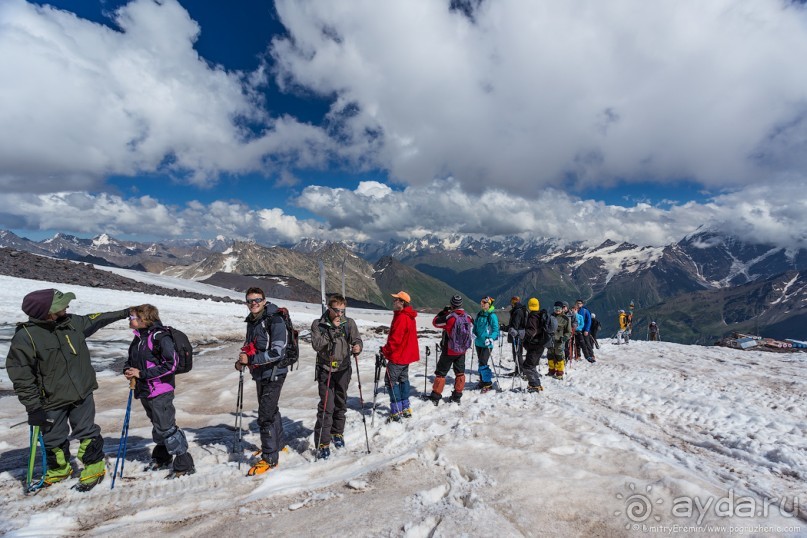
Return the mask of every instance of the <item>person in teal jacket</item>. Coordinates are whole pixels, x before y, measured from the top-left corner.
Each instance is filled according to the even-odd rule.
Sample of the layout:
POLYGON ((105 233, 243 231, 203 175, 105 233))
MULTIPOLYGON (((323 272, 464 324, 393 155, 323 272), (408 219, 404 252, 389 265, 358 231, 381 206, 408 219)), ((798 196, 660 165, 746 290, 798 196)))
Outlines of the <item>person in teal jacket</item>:
POLYGON ((492 372, 489 363, 492 350, 494 346, 493 342, 499 339, 499 322, 495 312, 494 299, 489 296, 485 296, 480 302, 481 309, 474 322, 474 334, 475 338, 474 343, 479 363, 479 368, 480 382, 479 387, 483 393, 489 391, 492 387, 492 372))

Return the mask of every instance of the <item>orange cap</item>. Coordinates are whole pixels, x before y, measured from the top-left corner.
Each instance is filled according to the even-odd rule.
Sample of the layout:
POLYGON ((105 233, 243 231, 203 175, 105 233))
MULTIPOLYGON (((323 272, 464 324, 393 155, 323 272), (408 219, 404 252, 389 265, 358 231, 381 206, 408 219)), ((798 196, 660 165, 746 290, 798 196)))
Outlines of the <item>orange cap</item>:
POLYGON ((396 294, 391 294, 392 297, 401 299, 402 300, 408 303, 411 303, 411 299, 409 294, 404 291, 400 291, 396 294))

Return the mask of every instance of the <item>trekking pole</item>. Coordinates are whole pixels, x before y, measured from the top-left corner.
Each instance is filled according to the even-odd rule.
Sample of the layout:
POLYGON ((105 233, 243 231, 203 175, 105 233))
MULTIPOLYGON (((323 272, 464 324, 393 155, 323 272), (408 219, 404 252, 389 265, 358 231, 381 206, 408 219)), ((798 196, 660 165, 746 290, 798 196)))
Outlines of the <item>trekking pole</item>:
POLYGON ((114 489, 116 478, 118 474, 118 467, 120 462, 120 475, 122 479, 124 469, 130 418, 133 393, 135 386, 136 380, 134 377, 130 379, 129 388, 129 393, 125 415, 115 465, 111 487, 110 489, 114 489))
POLYGON ((32 426, 30 429, 30 452, 25 487, 25 494, 27 495, 34 492, 43 487, 45 477, 47 470, 47 461, 43 435, 39 426, 32 426), (41 460, 42 474, 41 478, 37 484, 33 484, 33 478, 36 456, 37 444, 39 445, 41 453, 41 460))
POLYGON ((381 372, 381 356, 380 352, 375 355, 376 362, 375 363, 374 386, 373 402, 372 407, 371 422, 371 426, 374 426, 374 419, 376 406, 376 402, 378 390, 378 383, 380 378, 381 372))
MULTIPOLYGON (((491 357, 490 362, 491 368, 493 371, 495 377, 497 389, 497 393, 502 391, 501 389, 498 372, 496 368, 495 362, 491 357)), ((501 344, 500 346, 500 360, 501 358, 501 344)), ((499 368, 501 368, 501 364, 500 362, 499 368)))
POLYGON ((427 344, 425 351, 426 359, 425 363, 424 384, 424 389, 423 394, 425 395, 427 390, 428 372, 428 361, 431 351, 430 352, 430 348, 427 344))
POLYGON ((469 371, 469 382, 471 381, 470 377, 473 369, 474 358, 475 352, 475 344, 472 344, 471 349, 472 349, 472 353, 471 364, 469 371))
POLYGON ((361 409, 361 414, 364 426, 367 449, 368 454, 371 452, 370 449, 369 439, 366 421, 366 416, 364 412, 364 407, 361 383, 359 369, 358 354, 355 354, 354 357, 356 364, 357 379, 361 409))
POLYGON ((328 397, 330 390, 330 385, 332 370, 330 366, 326 383, 326 393, 324 399, 324 403, 323 408, 320 419, 320 429, 315 449, 315 461, 318 461, 319 449, 319 445, 321 441, 322 432, 324 427, 324 417, 327 410, 327 405, 328 397))
POLYGON ((236 408, 235 429, 236 443, 234 447, 234 452, 237 445, 238 457, 238 469, 240 470, 243 457, 243 446, 242 442, 243 422, 243 393, 244 381, 243 366, 239 373, 239 383, 238 387, 236 408))
POLYGON ((520 348, 520 338, 517 336, 513 338, 513 343, 515 346, 516 353, 514 358, 515 364, 515 369, 511 384, 511 391, 513 391, 515 387, 515 381, 517 376, 520 377, 520 368, 518 362, 518 352, 520 348))
POLYGON ((499 369, 503 368, 502 367, 502 362, 503 348, 503 343, 504 339, 500 336, 499 339, 499 369))

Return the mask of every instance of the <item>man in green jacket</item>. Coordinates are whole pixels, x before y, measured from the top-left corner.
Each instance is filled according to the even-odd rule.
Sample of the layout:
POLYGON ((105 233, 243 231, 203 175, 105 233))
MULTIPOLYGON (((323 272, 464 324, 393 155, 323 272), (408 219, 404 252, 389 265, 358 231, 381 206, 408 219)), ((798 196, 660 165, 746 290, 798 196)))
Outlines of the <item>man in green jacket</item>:
POLYGON ((98 386, 86 341, 88 337, 103 327, 128 316, 128 308, 116 312, 98 313, 82 316, 66 313, 69 302, 76 298, 72 292, 64 293, 54 289, 43 289, 26 294, 22 304, 22 311, 29 316, 29 320, 18 324, 6 360, 6 368, 16 394, 28 413, 28 424, 40 427, 44 437, 48 468, 44 482, 48 486, 70 477, 72 473, 69 448, 69 436, 80 441, 77 457, 84 465, 76 490, 88 491, 101 482, 105 474, 103 443, 99 426, 95 424, 95 408, 93 392, 98 386))

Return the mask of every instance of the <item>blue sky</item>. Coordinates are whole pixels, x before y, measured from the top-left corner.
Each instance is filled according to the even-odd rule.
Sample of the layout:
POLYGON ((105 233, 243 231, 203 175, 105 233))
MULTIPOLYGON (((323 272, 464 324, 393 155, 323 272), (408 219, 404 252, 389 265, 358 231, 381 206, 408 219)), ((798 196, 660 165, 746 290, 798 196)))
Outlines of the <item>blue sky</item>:
POLYGON ((802 4, 767 0, 663 1, 650 5, 640 0, 524 3, 518 0, 452 2, 448 0, 297 0, 218 2, 196 0, 62 1, 45 4, 8 0, 0 4, 0 123, 0 185, 6 202, 0 212, 0 227, 37 240, 59 231, 87 237, 103 233, 134 239, 228 237, 254 239, 265 244, 290 243, 306 237, 371 241, 439 233, 547 236, 598 243, 607 238, 651 245, 669 244, 704 224, 746 238, 802 248, 807 240, 807 84, 802 58, 807 54, 807 12, 802 4))

